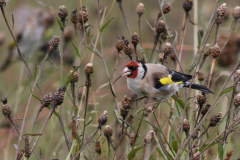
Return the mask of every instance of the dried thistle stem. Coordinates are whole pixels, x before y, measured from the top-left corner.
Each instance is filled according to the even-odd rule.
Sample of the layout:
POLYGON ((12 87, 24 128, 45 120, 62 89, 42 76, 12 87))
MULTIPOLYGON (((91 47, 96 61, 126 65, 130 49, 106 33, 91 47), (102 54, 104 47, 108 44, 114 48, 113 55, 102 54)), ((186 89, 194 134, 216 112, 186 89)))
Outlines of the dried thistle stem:
POLYGON ((113 76, 112 85, 115 80, 116 72, 116 71, 119 59, 120 52, 118 52, 115 65, 113 76))
POLYGON ((142 41, 141 28, 141 16, 143 16, 139 14, 138 17, 138 25, 139 29, 140 41, 141 47, 142 45, 142 41))
POLYGON ((213 58, 213 59, 210 72, 208 82, 208 89, 210 85, 210 84, 213 71, 215 66, 216 60, 216 58, 213 58))
POLYGON ((122 4, 122 0, 120 1, 118 1, 119 9, 121 10, 124 20, 126 26, 128 30, 130 36, 133 34, 131 32, 128 24, 126 18, 123 8, 122 4))

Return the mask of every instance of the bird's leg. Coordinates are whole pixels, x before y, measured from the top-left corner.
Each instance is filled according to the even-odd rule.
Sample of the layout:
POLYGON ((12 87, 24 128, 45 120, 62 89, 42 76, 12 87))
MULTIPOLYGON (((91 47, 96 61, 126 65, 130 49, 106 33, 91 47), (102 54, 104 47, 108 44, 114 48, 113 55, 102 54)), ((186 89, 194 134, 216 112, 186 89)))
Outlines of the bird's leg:
POLYGON ((145 98, 147 98, 147 96, 142 97, 137 99, 132 100, 134 101, 140 101, 145 98))

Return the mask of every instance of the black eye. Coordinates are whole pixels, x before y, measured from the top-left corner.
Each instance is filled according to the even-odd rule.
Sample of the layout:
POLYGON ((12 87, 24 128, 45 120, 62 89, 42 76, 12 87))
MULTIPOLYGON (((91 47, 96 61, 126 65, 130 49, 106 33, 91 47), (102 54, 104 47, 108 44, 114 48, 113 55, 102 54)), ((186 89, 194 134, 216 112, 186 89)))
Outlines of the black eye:
POLYGON ((138 66, 132 66, 128 67, 132 72, 136 70, 137 70, 138 66))

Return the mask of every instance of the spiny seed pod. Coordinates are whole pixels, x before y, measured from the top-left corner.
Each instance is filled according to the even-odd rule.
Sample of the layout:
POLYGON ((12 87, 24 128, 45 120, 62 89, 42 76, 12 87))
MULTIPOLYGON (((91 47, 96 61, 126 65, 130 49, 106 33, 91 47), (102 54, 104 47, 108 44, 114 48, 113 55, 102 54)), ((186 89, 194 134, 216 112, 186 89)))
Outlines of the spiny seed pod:
POLYGON ((129 109, 125 109, 122 105, 120 108, 120 114, 123 118, 125 120, 129 112, 129 109))
POLYGON ((85 24, 88 20, 88 12, 83 10, 84 11, 80 11, 79 14, 79 21, 82 25, 84 23, 85 24))
POLYGON ((160 62, 163 62, 164 60, 164 53, 159 53, 158 58, 160 62))
POLYGON ((135 140, 135 135, 136 137, 135 133, 131 133, 130 136, 130 145, 132 146, 133 145, 135 140))
POLYGON ((217 45, 219 44, 215 44, 214 46, 210 48, 210 51, 213 58, 217 58, 219 56, 221 51, 219 46, 217 45))
POLYGON ((25 150, 24 154, 26 158, 29 158, 30 156, 31 150, 30 145, 31 137, 29 136, 25 136, 24 139, 25 143, 25 147, 24 152, 25 150))
POLYGON ((217 8, 216 12, 217 16, 217 19, 223 17, 226 13, 227 6, 226 8, 226 3, 223 3, 219 8, 217 8))
POLYGON ((233 151, 229 151, 231 152, 227 153, 227 158, 226 156, 225 160, 230 160, 233 154, 233 151))
POLYGON ((110 125, 106 125, 104 128, 104 135, 109 138, 112 136, 113 132, 112 127, 110 125))
POLYGON ((108 112, 105 110, 100 116, 98 119, 99 126, 101 126, 105 125, 108 119, 108 112))
POLYGON ((85 67, 85 73, 88 75, 92 74, 94 71, 93 64, 92 63, 88 63, 85 67))
POLYGON ((58 88, 56 92, 54 93, 53 98, 56 104, 57 105, 61 105, 63 103, 65 91, 66 91, 66 86, 65 86, 58 88))
POLYGON ((165 22, 161 20, 160 21, 156 23, 155 29, 158 34, 159 34, 163 33, 166 29, 165 26, 165 22))
MULTIPOLYGON (((73 83, 78 82, 79 76, 77 72, 75 71, 73 74, 72 79, 71 77, 70 83, 73 83)), ((72 74, 73 70, 71 70, 68 75, 68 79, 72 74)))
POLYGON ((168 11, 169 13, 172 8, 171 4, 167 2, 168 3, 164 3, 163 7, 162 5, 162 10, 165 15, 166 13, 167 15, 168 11))
POLYGON ((137 6, 136 10, 138 15, 140 16, 144 13, 145 9, 145 8, 143 3, 139 3, 137 6))
POLYGON ((68 16, 68 12, 65 6, 63 5, 59 7, 58 17, 59 16, 61 20, 61 21, 65 21, 66 17, 68 16))
POLYGON ((194 160, 200 160, 200 152, 199 151, 197 152, 193 155, 194 160))
POLYGON ((46 95, 42 98, 41 103, 42 107, 48 107, 51 103, 53 101, 53 97, 49 94, 50 95, 46 95))
POLYGON ((173 51, 173 47, 171 43, 165 43, 162 48, 162 49, 164 53, 164 54, 168 55, 169 54, 173 51))
POLYGON ((132 57, 133 49, 129 46, 125 46, 124 49, 124 53, 128 56, 129 56, 130 59, 132 59, 132 57))
POLYGON ((71 16, 71 20, 73 24, 75 24, 79 22, 79 17, 78 19, 79 15, 77 13, 77 9, 76 9, 72 11, 71 16))
POLYGON ((235 107, 239 107, 240 105, 240 93, 238 94, 234 97, 234 103, 235 107))
POLYGON ((211 117, 209 126, 211 127, 215 127, 220 121, 222 117, 222 112, 220 112, 216 114, 211 117))
POLYGON ((7 118, 11 118, 11 109, 9 105, 7 103, 7 98, 3 98, 5 99, 1 100, 3 104, 2 112, 5 117, 7 118))
MULTIPOLYGON (((240 76, 240 70, 236 70, 235 75, 234 73, 233 77, 235 83, 240 76)), ((240 80, 239 78, 238 82, 240 80)))
POLYGON ((199 128, 198 130, 195 130, 197 131, 192 134, 192 138, 194 139, 198 138, 199 134, 199 130, 200 132, 199 128))
POLYGON ((76 139, 78 137, 77 130, 77 120, 75 114, 72 118, 71 125, 72 135, 73 139, 76 139))
POLYGON ((153 140, 154 135, 154 131, 152 130, 150 130, 146 135, 144 139, 145 144, 151 144, 153 140))
POLYGON ((50 51, 51 51, 58 48, 60 41, 60 37, 58 36, 54 36, 48 43, 48 44, 50 51))
POLYGON ((197 73, 198 80, 202 82, 205 78, 204 79, 204 74, 199 70, 197 73))
POLYGON ((205 102, 206 104, 207 98, 206 94, 199 94, 197 97, 197 101, 199 105, 203 105, 205 102))
POLYGON ((170 55, 170 59, 174 61, 176 60, 175 57, 175 56, 172 52, 170 55))
POLYGON ((209 56, 211 54, 211 50, 209 47, 210 45, 211 44, 206 44, 205 48, 209 48, 205 53, 204 54, 205 57, 209 56))
POLYGON ((156 107, 154 103, 155 102, 147 102, 145 105, 145 111, 148 113, 153 113, 155 111, 156 107))
POLYGON ((133 122, 133 118, 134 120, 135 116, 130 114, 130 115, 127 120, 127 123, 132 124, 133 122))
POLYGON ((119 53, 122 49, 123 51, 124 46, 124 42, 121 38, 120 41, 119 39, 116 45, 116 49, 118 50, 119 53))
POLYGON ((139 42, 139 35, 135 32, 132 36, 132 44, 136 46, 139 42))
POLYGON ((126 96, 125 94, 123 101, 122 99, 122 106, 126 109, 130 109, 131 107, 131 98, 126 96))
POLYGON ((239 19, 240 17, 240 6, 236 6, 233 11, 232 15, 235 19, 239 19))
POLYGON ((203 106, 202 110, 201 108, 201 113, 203 116, 207 113, 211 106, 212 105, 206 104, 208 105, 203 106))
POLYGON ((101 148, 100 141, 96 141, 95 144, 95 151, 100 154, 101 152, 101 148))
POLYGON ((22 159, 24 155, 25 151, 26 150, 22 149, 20 151, 19 149, 17 156, 17 160, 22 160, 22 159))
POLYGON ((191 0, 184 0, 183 5, 183 9, 186 10, 184 11, 188 13, 192 8, 193 6, 193 1, 191 0))
POLYGON ((186 119, 184 119, 183 122, 183 131, 188 132, 190 128, 190 125, 188 120, 186 119))

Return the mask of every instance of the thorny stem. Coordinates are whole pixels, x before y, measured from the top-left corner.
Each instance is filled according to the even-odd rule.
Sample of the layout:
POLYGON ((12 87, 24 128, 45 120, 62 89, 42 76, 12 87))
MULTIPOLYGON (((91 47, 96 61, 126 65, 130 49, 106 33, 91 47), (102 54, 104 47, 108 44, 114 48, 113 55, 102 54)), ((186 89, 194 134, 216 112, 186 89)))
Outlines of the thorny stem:
POLYGON ((222 45, 221 52, 223 51, 223 50, 226 46, 230 39, 230 38, 232 35, 236 27, 236 25, 238 21, 236 18, 233 23, 232 29, 231 32, 223 46, 222 45))
POLYGON ((126 18, 123 8, 122 3, 122 1, 118 1, 118 4, 123 16, 125 24, 128 30, 130 36, 133 34, 131 32, 128 24, 126 18))
POLYGON ((138 22, 139 29, 140 41, 141 46, 142 46, 142 42, 141 29, 141 15, 137 16, 139 17, 138 22))

